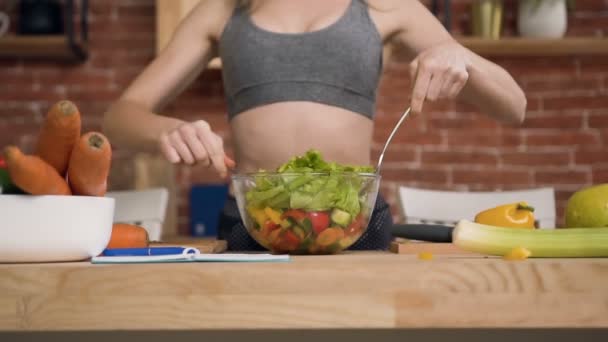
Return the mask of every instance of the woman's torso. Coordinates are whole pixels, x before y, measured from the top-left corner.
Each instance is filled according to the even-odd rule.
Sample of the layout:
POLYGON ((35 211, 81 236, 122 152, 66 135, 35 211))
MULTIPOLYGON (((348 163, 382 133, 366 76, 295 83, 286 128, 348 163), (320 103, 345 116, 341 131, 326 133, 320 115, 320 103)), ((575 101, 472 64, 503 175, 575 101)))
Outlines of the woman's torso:
MULTIPOLYGON (((373 126, 373 116, 361 114, 352 110, 348 106, 332 105, 311 101, 288 100, 270 103, 252 107, 238 113, 229 119, 237 164, 240 171, 254 171, 260 169, 273 169, 293 156, 302 153, 311 147, 320 150, 327 159, 350 164, 371 164, 370 156, 373 126)), ((354 4, 351 0, 327 1, 323 0, 301 1, 266 0, 253 3, 249 20, 250 28, 268 36, 262 39, 274 39, 277 33, 281 39, 292 39, 289 35, 294 34, 293 39, 297 39, 304 31, 306 35, 322 35, 345 18, 354 4)), ((369 37, 377 39, 371 44, 378 44, 381 51, 383 39, 391 29, 381 21, 380 16, 369 13, 370 28, 369 37)), ((220 44, 225 27, 217 36, 220 44)), ((377 70, 370 70, 372 79, 377 70)), ((368 53, 364 50, 359 52, 363 54, 368 53)), ((324 58, 321 52, 318 58, 324 58)), ((379 48, 371 45, 370 49, 379 48)))
POLYGON ((260 168, 268 170, 272 170, 295 155, 303 154, 307 149, 314 148, 322 152, 326 159, 342 163, 364 165, 371 163, 369 157, 373 125, 369 119, 344 109, 322 104, 310 102, 282 102, 257 107, 240 114, 232 120, 231 126, 237 164, 240 171, 255 171, 260 168))

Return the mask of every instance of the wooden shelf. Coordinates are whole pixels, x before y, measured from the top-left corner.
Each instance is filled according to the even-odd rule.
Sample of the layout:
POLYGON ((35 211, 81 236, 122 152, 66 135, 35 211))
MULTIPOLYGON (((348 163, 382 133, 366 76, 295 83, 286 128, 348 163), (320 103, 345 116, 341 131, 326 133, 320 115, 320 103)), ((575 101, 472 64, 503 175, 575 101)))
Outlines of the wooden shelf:
POLYGON ((522 57, 529 56, 544 56, 548 57, 557 56, 582 55, 608 55, 608 38, 573 37, 569 37, 558 39, 541 39, 519 38, 502 38, 498 40, 468 37, 457 38, 464 46, 481 55, 488 56, 510 56, 514 57, 518 56, 522 57))
POLYGON ((35 58, 56 59, 68 61, 81 61, 87 58, 87 51, 83 45, 75 43, 71 45, 67 36, 63 35, 51 35, 47 36, 6 36, 0 39, 0 58, 35 58))
MULTIPOLYGON (((549 57, 579 55, 604 55, 608 56, 608 38, 603 38, 571 37, 559 39, 541 39, 519 38, 502 38, 497 40, 469 37, 461 37, 457 40, 466 47, 480 55, 496 57, 515 57, 538 56, 549 57)), ((221 62, 219 58, 214 58, 210 63, 208 69, 221 69, 221 62)))

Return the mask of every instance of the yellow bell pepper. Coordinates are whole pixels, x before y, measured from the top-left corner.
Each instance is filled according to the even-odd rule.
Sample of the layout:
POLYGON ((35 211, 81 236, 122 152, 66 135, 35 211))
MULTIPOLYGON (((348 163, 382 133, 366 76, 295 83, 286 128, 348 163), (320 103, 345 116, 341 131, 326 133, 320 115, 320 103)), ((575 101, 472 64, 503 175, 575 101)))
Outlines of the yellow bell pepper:
POLYGON ((534 208, 530 206, 525 202, 520 202, 516 203, 503 205, 490 209, 478 213, 475 218, 475 222, 477 223, 501 227, 517 228, 534 229, 535 227, 534 208))
POLYGON ((422 260, 429 261, 433 259, 433 254, 430 252, 422 252, 418 253, 418 259, 422 260))
POLYGON ((503 259, 508 260, 524 260, 531 256, 531 252, 527 249, 522 247, 516 247, 503 256, 503 259))
POLYGON ((281 213, 269 207, 265 207, 264 210, 264 212, 266 215, 273 223, 278 225, 281 224, 282 219, 281 217, 281 213))
POLYGON ((268 220, 268 216, 266 214, 263 209, 255 208, 250 206, 247 209, 251 217, 257 222, 260 227, 263 227, 265 222, 268 220))

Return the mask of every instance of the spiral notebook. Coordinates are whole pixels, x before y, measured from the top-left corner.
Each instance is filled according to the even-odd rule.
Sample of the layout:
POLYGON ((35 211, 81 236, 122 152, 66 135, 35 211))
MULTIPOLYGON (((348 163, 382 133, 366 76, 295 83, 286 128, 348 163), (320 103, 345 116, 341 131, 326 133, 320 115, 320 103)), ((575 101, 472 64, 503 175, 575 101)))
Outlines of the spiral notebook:
POLYGON ((110 264, 133 263, 162 263, 195 262, 286 262, 290 260, 289 255, 277 255, 265 253, 252 254, 225 253, 221 254, 201 253, 197 248, 189 247, 148 247, 150 248, 108 249, 104 250, 103 254, 92 258, 91 262, 95 264, 110 264))

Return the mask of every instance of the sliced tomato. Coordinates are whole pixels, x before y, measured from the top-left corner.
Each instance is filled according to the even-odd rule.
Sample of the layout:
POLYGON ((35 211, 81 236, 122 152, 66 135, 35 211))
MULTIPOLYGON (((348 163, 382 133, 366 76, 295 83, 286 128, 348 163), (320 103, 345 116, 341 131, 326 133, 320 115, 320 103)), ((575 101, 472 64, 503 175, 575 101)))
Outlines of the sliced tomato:
POLYGON ((263 227, 261 227, 260 231, 260 235, 265 238, 269 236, 269 235, 274 231, 281 227, 278 225, 273 223, 273 222, 269 220, 267 221, 266 221, 263 227))
POLYGON ((291 245, 289 246, 294 246, 294 249, 298 246, 301 240, 300 239, 294 232, 290 231, 286 231, 283 237, 283 238, 287 244, 291 245))
POLYGON ((287 218, 291 218, 299 222, 305 218, 306 218, 306 214, 303 210, 291 209, 286 211, 285 211, 282 216, 283 219, 287 218))
POLYGON ((280 228, 280 225, 275 223, 270 220, 267 220, 264 225, 264 227, 270 231, 280 228))
POLYGON ((279 235, 281 231, 282 230, 274 230, 268 234, 267 241, 268 243, 272 245, 276 244, 279 240, 280 239, 279 235))
POLYGON ((301 241, 299 237, 291 231, 285 231, 278 239, 274 241, 274 246, 276 250, 282 252, 286 252, 293 251, 297 249, 301 241))
POLYGON ((0 156, 0 169, 4 169, 7 168, 6 161, 2 158, 0 156))
POLYGON ((360 213, 351 223, 349 226, 344 229, 346 235, 349 236, 355 235, 359 233, 363 227, 363 217, 360 213))
POLYGON ((315 232, 317 234, 321 233, 321 232, 329 227, 330 220, 327 212, 317 211, 313 211, 315 212, 308 212, 307 215, 312 224, 312 228, 315 232))

